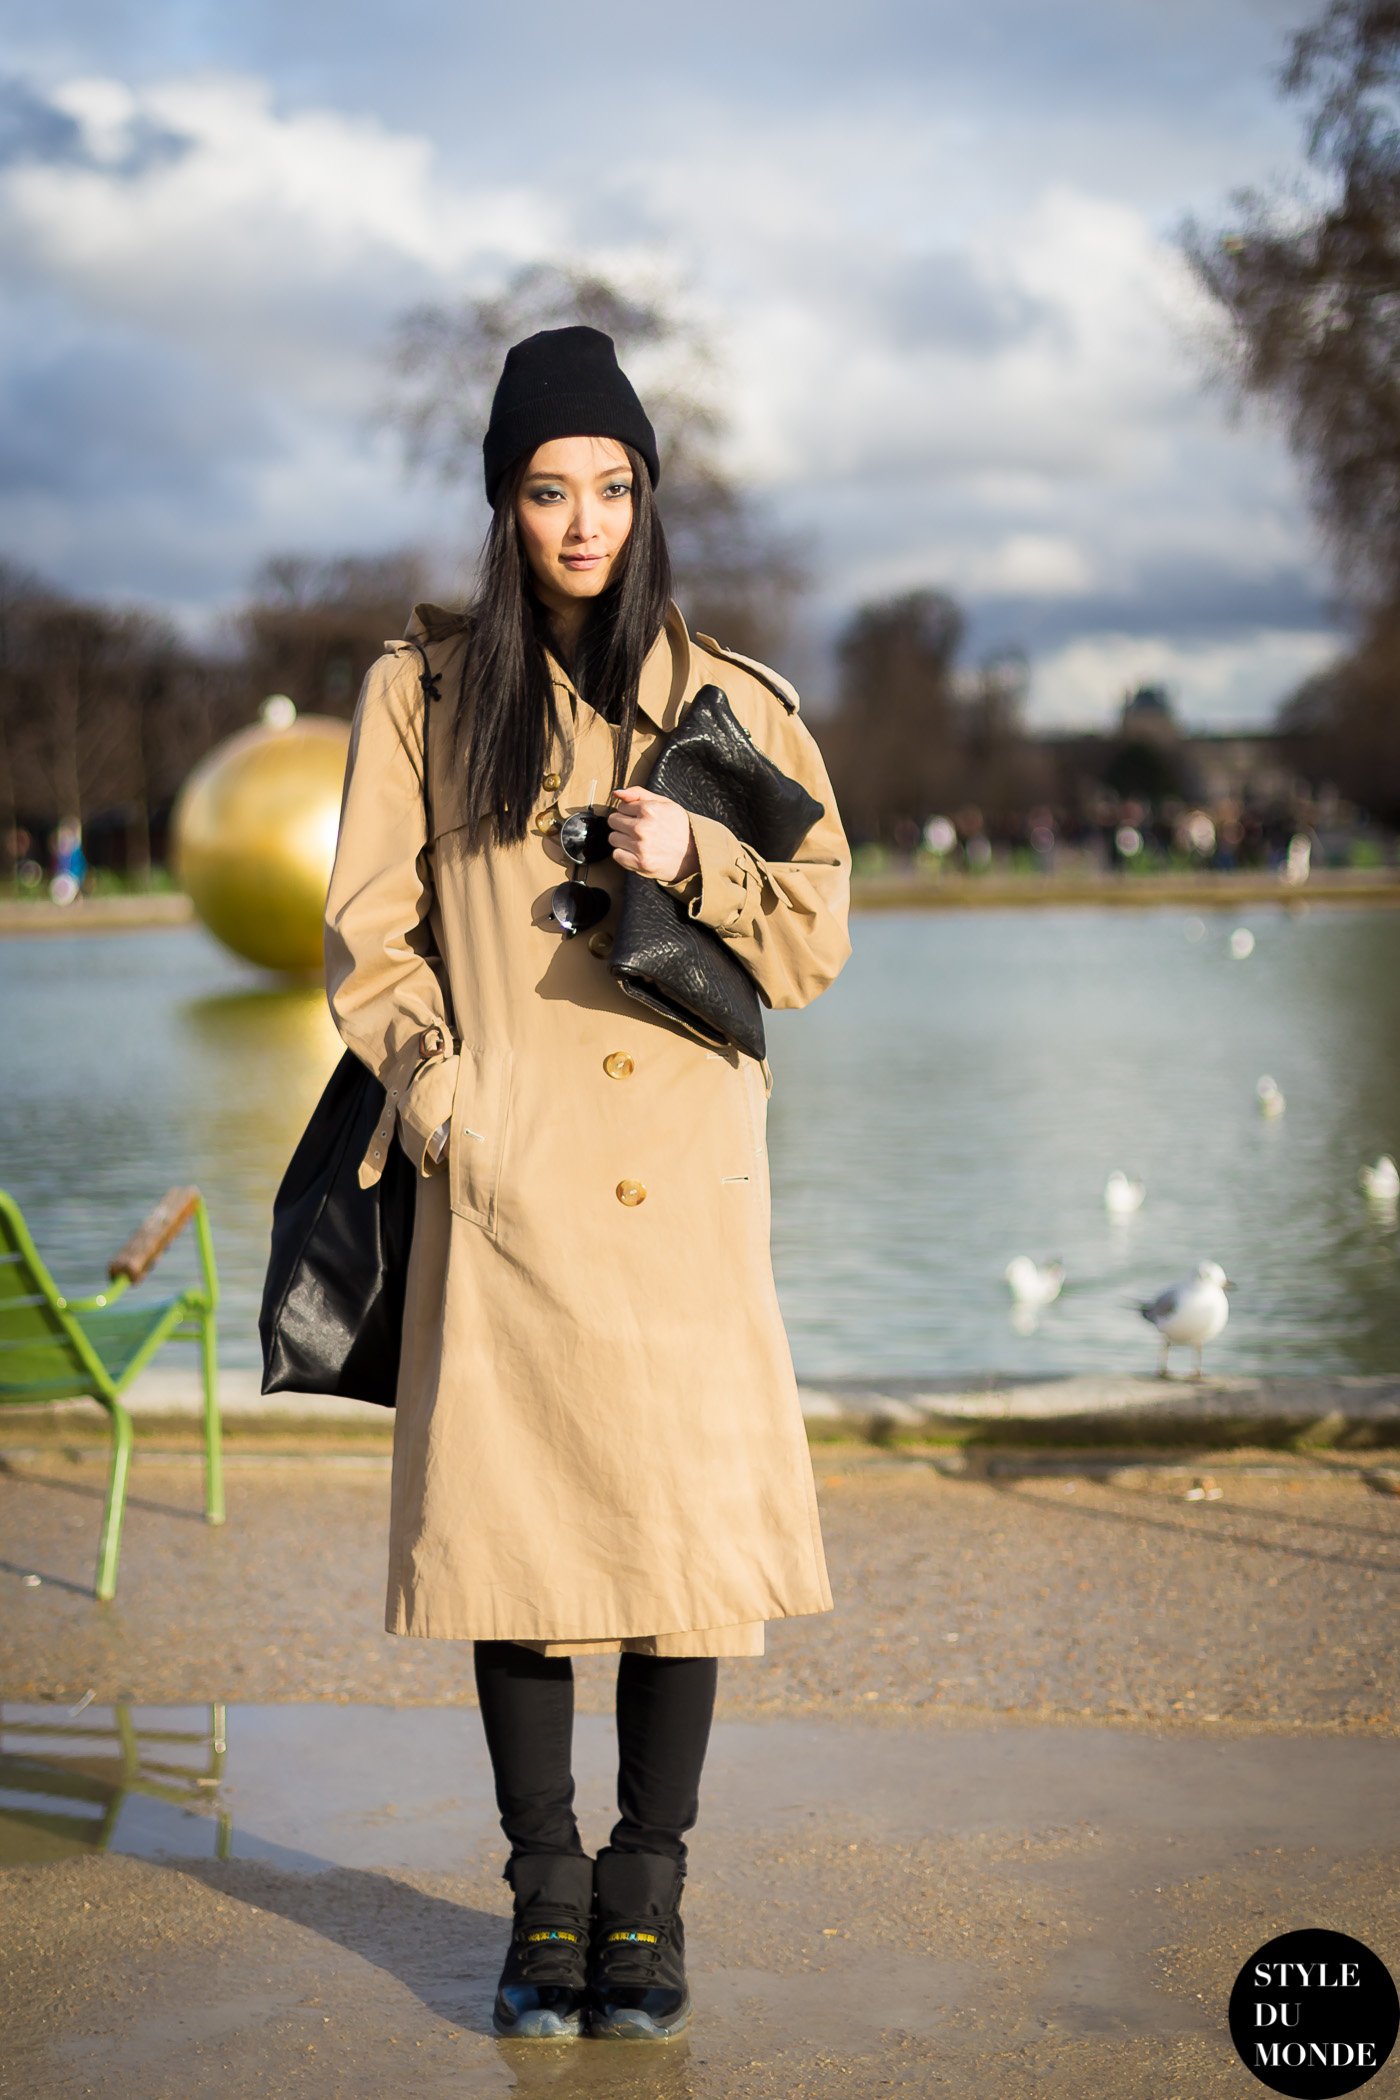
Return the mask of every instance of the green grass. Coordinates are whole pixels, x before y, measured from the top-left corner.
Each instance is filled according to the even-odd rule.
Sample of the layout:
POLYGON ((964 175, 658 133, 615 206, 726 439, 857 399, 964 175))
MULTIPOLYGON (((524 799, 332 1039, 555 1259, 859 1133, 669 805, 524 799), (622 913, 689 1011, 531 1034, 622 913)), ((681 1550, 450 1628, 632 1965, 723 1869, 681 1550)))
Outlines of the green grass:
MULTIPOLYGON (((82 895, 94 897, 117 897, 178 894, 180 887, 166 867, 154 867, 147 878, 130 877, 112 869, 90 868, 83 882, 82 895)), ((46 903, 50 901, 48 876, 36 886, 23 886, 14 881, 0 881, 0 900, 13 903, 46 903)))

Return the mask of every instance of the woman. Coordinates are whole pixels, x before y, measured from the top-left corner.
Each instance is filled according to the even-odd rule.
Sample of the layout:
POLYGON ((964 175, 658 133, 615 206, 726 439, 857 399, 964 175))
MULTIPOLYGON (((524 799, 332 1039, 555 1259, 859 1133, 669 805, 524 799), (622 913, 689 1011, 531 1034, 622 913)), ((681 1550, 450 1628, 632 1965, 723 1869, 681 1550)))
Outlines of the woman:
POLYGON ((819 752, 784 681, 685 630, 652 493, 659 469, 652 427, 605 334, 578 326, 536 334, 507 355, 483 446, 492 522, 469 615, 423 607, 368 673, 354 718, 326 923, 327 996, 341 1037, 384 1082, 387 1109, 359 1171, 372 1184, 396 1135, 420 1172, 396 1412, 386 1626, 397 1635, 470 1641, 514 1895, 513 1933, 493 2011, 498 2033, 540 2034, 675 2035, 690 2016, 679 1904, 721 1657, 762 1655, 765 1619, 832 1609, 808 1446, 770 1264, 766 1062, 714 1049, 621 991, 606 960, 626 871, 658 881, 743 962, 772 1007, 801 1007, 833 981, 847 959, 849 851, 819 752), (646 788, 651 763, 699 688, 715 682, 758 747, 823 805, 793 861, 766 862, 726 827, 646 788), (572 1808, 573 1655, 618 1653, 619 1820, 595 1861, 584 1853, 572 1808), (592 813, 582 868, 563 851, 567 816, 592 813), (426 710, 430 821, 425 821, 422 769, 426 710))

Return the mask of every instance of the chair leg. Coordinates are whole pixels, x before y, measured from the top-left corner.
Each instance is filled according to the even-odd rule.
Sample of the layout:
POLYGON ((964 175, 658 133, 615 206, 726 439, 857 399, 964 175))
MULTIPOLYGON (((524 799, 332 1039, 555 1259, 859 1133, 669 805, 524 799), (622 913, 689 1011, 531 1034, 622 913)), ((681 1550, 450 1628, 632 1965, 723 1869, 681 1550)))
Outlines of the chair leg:
POLYGON ((217 1381, 218 1374, 216 1316, 211 1311, 202 1318, 201 1345, 204 1399, 205 1489, 205 1510, 207 1522, 220 1525, 225 1519, 222 1461, 221 1422, 218 1406, 217 1381))
POLYGON ((116 1400, 104 1400, 111 1417, 113 1441, 112 1458, 98 1553, 95 1593, 98 1601, 109 1601, 116 1595, 117 1571, 132 1443, 132 1424, 128 1411, 116 1400))

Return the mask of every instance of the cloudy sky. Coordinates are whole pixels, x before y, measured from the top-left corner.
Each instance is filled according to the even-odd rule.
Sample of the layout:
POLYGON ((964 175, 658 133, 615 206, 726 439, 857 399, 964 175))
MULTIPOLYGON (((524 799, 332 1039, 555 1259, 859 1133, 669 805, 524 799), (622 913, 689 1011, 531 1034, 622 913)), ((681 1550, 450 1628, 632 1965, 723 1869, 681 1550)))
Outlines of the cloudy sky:
POLYGON ((1186 212, 1220 223, 1233 190, 1295 175, 1301 120, 1274 85, 1290 31, 1319 10, 1298 0, 870 0, 861 6, 712 0, 704 8, 403 0, 394 8, 284 0, 9 0, 0 116, 0 551, 78 592, 163 606, 196 633, 238 598, 265 553, 468 547, 480 523, 477 494, 406 477, 396 442, 377 419, 394 319, 411 303, 493 288, 526 258, 589 260, 624 275, 662 271, 716 341, 735 463, 795 534, 816 579, 798 666, 819 711, 829 635, 860 600, 923 583, 951 589, 969 608, 971 652, 1021 641, 1032 653, 1034 721, 1100 725, 1131 682, 1163 677, 1192 724, 1254 724, 1338 645, 1329 581, 1280 432, 1203 384, 1209 321, 1173 245, 1186 212))

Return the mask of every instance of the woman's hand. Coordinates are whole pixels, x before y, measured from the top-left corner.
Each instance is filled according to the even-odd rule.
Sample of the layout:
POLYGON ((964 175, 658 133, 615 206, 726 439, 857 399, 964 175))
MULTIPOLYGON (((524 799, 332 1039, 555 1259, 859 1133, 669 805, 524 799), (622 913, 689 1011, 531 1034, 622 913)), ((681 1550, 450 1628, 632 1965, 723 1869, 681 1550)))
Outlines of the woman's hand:
POLYGON ((688 813, 680 804, 639 785, 618 788, 610 811, 609 840, 614 859, 626 869, 663 881, 676 881, 698 870, 699 864, 688 813))

